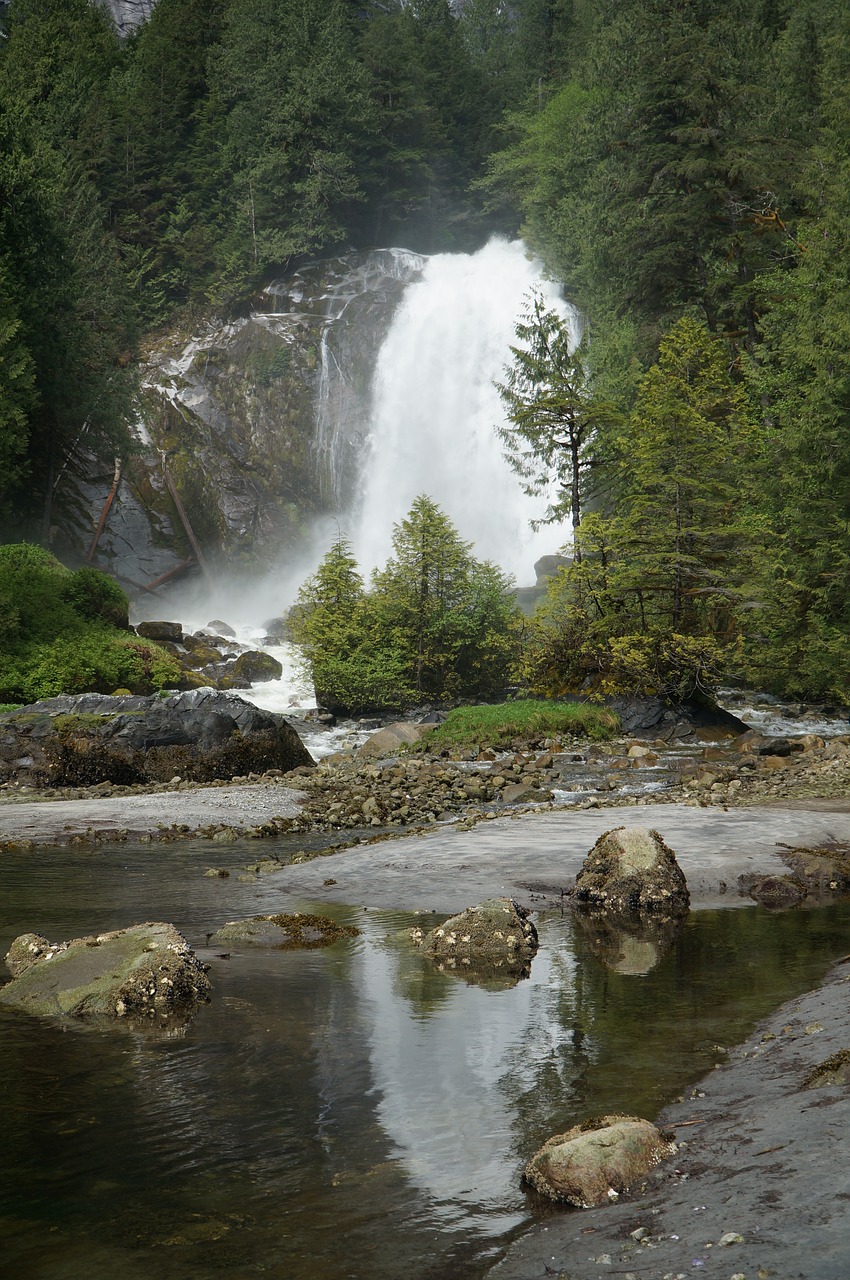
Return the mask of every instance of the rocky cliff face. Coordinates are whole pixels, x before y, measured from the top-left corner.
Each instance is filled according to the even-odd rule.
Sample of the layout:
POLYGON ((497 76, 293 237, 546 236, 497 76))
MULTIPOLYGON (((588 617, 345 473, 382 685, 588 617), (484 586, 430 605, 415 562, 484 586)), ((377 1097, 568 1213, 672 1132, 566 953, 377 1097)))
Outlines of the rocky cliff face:
POLYGON ((100 0, 104 7, 108 9, 112 15, 119 33, 123 35, 128 35, 137 27, 147 20, 155 6, 156 0, 100 0))
MULTIPOLYGON (((290 557, 304 543, 318 518, 345 515, 355 504, 368 425, 370 381, 374 362, 406 283, 417 276, 423 260, 405 251, 383 250, 365 254, 353 253, 311 264, 266 285, 248 315, 231 321, 210 321, 190 338, 175 335, 152 352, 145 367, 138 456, 125 466, 96 547, 93 563, 113 573, 134 590, 169 573, 178 565, 201 557, 222 569, 263 571, 290 557)), ((71 554, 86 555, 115 476, 110 469, 74 483, 77 492, 65 494, 64 505, 77 511, 71 554)))

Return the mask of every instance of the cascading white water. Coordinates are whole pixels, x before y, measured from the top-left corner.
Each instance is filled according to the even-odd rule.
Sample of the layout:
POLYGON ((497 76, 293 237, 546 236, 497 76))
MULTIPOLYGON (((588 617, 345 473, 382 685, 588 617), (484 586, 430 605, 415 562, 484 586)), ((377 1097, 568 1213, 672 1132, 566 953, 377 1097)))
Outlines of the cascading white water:
POLYGON ((451 518, 463 538, 473 543, 477 558, 491 560, 515 575, 521 586, 533 581, 533 563, 541 554, 554 552, 569 536, 563 527, 532 531, 530 522, 545 513, 547 497, 528 498, 505 457, 496 426, 505 422, 504 408, 493 382, 503 379, 512 344, 516 344, 515 327, 533 289, 542 292, 548 306, 562 313, 578 338, 579 318, 522 243, 495 239, 475 254, 442 254, 424 260, 421 279, 408 285, 378 358, 373 384, 372 427, 353 542, 356 554, 367 574, 390 555, 393 524, 403 518, 417 494, 426 492, 451 518))
POLYGON ((347 451, 344 443, 349 425, 345 418, 351 404, 338 392, 352 378, 352 371, 340 364, 333 338, 352 302, 360 300, 367 291, 380 289, 382 280, 406 280, 419 271, 424 260, 418 255, 402 249, 374 250, 361 266, 330 282, 320 304, 326 320, 322 330, 318 355, 319 379, 315 404, 315 432, 312 449, 317 465, 318 479, 323 498, 338 516, 341 512, 346 484, 347 451))

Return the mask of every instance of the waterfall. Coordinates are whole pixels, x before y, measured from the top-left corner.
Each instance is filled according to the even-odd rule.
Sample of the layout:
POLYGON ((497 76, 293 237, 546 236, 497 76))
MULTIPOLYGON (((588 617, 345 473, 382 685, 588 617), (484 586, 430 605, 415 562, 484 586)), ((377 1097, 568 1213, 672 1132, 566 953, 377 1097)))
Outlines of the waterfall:
POLYGON ((547 305, 565 316, 578 337, 579 319, 522 243, 495 239, 474 254, 441 254, 423 260, 420 279, 408 284, 378 356, 372 386, 371 426, 353 542, 356 554, 367 573, 385 562, 391 552, 392 525, 404 517, 416 495, 425 492, 447 513, 479 559, 489 559, 515 575, 521 585, 533 580, 533 563, 541 554, 554 552, 568 537, 564 527, 545 527, 535 534, 529 525, 546 511, 547 496, 527 497, 506 459, 496 428, 505 422, 504 408, 493 381, 502 379, 515 338, 515 327, 532 289, 542 291, 547 305))
POLYGON ((319 381, 316 397, 316 420, 312 451, 315 459, 321 493, 330 510, 340 513, 345 506, 349 437, 356 432, 356 425, 350 421, 352 405, 349 392, 354 375, 353 362, 338 350, 344 342, 346 313, 369 296, 381 293, 384 281, 407 281, 418 273, 424 260, 418 255, 405 250, 389 249, 371 252, 362 264, 341 273, 333 273, 326 282, 324 294, 315 301, 323 317, 318 356, 319 381))

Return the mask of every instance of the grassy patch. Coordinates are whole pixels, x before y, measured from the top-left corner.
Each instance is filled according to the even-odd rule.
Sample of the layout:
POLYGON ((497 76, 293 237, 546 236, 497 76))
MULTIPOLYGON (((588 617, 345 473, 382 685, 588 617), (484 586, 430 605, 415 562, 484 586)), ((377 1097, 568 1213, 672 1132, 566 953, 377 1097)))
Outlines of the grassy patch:
POLYGON ((520 700, 508 703, 457 708, 450 712, 446 721, 424 735, 419 742, 427 750, 449 747, 489 746, 495 748, 508 747, 514 739, 535 740, 542 738, 587 738, 597 741, 612 738, 620 728, 618 717, 612 712, 593 704, 536 700, 520 700))

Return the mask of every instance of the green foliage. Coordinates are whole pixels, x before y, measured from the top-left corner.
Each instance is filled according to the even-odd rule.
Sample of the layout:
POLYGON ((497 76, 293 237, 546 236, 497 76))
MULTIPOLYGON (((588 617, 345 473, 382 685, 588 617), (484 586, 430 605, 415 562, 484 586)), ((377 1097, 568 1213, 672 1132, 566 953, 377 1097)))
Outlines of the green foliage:
POLYGON ((79 616, 88 621, 100 620, 118 628, 125 629, 129 626, 127 597, 116 581, 101 571, 85 566, 74 573, 66 588, 65 597, 79 616))
POLYGON ((109 147, 109 116, 104 93, 120 53, 117 38, 103 7, 76 0, 59 5, 21 0, 10 15, 8 36, 0 49, 0 336, 9 363, 0 375, 0 390, 13 392, 0 411, 0 439, 14 439, 13 470, 5 502, 14 515, 33 515, 39 505, 44 536, 51 525, 56 474, 84 434, 88 451, 110 456, 125 443, 132 385, 123 357, 132 346, 131 307, 107 225, 108 215, 99 184, 109 147), (13 387, 2 385, 13 374, 13 387))
POLYGON ((346 708, 354 713, 371 708, 397 705, 408 694, 396 655, 376 647, 363 581, 347 540, 340 536, 321 562, 316 571, 302 586, 288 618, 289 631, 293 641, 301 647, 320 702, 332 708, 346 708))
POLYGON ((31 702, 64 694, 87 692, 112 693, 117 687, 125 687, 136 693, 150 693, 159 688, 172 687, 179 683, 182 673, 178 663, 166 651, 151 643, 129 638, 104 627, 81 628, 74 636, 63 636, 52 641, 29 646, 14 656, 11 668, 0 675, 0 697, 31 702))
POLYGON ((724 649, 731 653, 748 622, 755 562, 765 539, 760 519, 748 497, 747 471, 754 471, 757 433, 742 389, 730 380, 721 343, 700 323, 687 315, 672 328, 661 344, 658 362, 643 376, 632 415, 623 424, 616 443, 615 503, 610 511, 589 514, 578 531, 576 562, 551 583, 545 604, 532 621, 526 649, 524 675, 531 688, 552 694, 581 689, 601 693, 650 691, 674 700, 710 691, 719 676, 724 649))
POLYGON ((536 740, 544 737, 567 738, 588 738, 596 742, 612 737, 620 728, 616 715, 595 705, 581 702, 556 702, 522 699, 513 702, 457 708, 452 709, 443 723, 428 731, 420 740, 420 747, 426 751, 483 745, 499 749, 509 747, 515 739, 536 740))
POLYGON ((425 494, 416 498, 407 517, 394 527, 393 556, 374 578, 370 601, 376 633, 385 646, 404 654, 408 684, 417 697, 449 698, 490 693, 502 688, 509 677, 516 644, 516 607, 510 594, 512 583, 494 566, 474 559, 470 545, 462 541, 451 521, 425 494))
POLYGON ((759 361, 750 364, 749 375, 754 391, 766 407, 766 425, 760 495, 770 528, 770 552, 761 565, 760 582, 763 604, 751 642, 741 656, 745 676, 797 696, 847 698, 850 687, 850 358, 850 287, 848 281, 850 190, 850 93, 848 89, 850 21, 844 16, 826 47, 822 77, 823 125, 804 183, 812 206, 810 217, 799 225, 794 271, 776 271, 763 283, 768 306, 762 325, 765 339, 759 361))
POLYGON ((119 586, 106 575, 87 567, 73 573, 43 548, 28 544, 0 545, 0 700, 20 703, 60 694, 93 691, 107 693, 124 686, 142 694, 178 684, 182 674, 179 663, 160 647, 126 633, 128 600, 119 586))
POLYGON ((598 464, 605 447, 605 433, 618 425, 620 417, 613 404, 595 395, 590 382, 586 345, 577 346, 566 320, 551 309, 546 309, 541 295, 534 293, 515 331, 520 344, 511 348, 513 359, 498 389, 506 408, 510 426, 500 431, 510 463, 522 479, 525 491, 531 495, 551 491, 553 478, 557 478, 561 496, 550 504, 544 522, 560 521, 569 512, 573 534, 580 526, 585 494, 585 472, 598 464))
POLYGON ((510 592, 510 582, 492 565, 477 562, 446 516, 423 494, 414 503, 407 518, 394 528, 394 555, 382 571, 375 574, 371 591, 366 591, 348 543, 341 537, 322 561, 316 573, 302 587, 290 618, 291 637, 303 648, 319 698, 327 705, 352 710, 408 706, 425 699, 489 694, 503 687, 510 677, 518 642, 518 614, 510 592))

